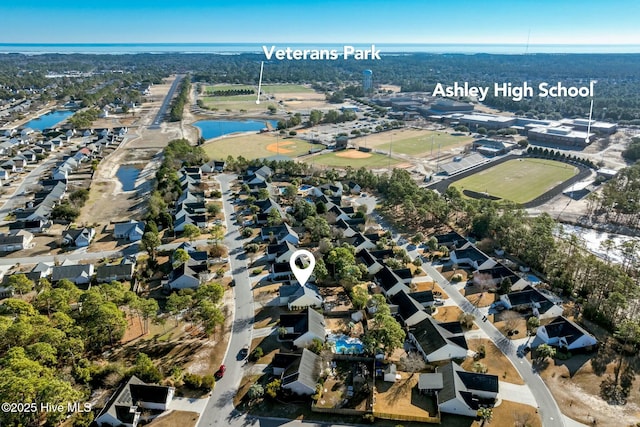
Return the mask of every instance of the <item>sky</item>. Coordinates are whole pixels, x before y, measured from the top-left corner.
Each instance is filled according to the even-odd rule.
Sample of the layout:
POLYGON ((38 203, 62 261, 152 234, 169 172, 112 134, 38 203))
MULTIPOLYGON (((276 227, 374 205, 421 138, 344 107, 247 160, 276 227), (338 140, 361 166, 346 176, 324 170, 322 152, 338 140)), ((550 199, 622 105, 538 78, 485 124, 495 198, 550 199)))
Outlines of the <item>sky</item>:
POLYGON ((0 43, 354 43, 405 43, 544 44, 640 44, 640 27, 637 23, 640 15, 640 0, 540 0, 536 1, 526 0, 406 0, 402 1, 376 0, 324 0, 311 2, 283 0, 198 0, 81 0, 0 0, 0 14, 3 18, 0 43))

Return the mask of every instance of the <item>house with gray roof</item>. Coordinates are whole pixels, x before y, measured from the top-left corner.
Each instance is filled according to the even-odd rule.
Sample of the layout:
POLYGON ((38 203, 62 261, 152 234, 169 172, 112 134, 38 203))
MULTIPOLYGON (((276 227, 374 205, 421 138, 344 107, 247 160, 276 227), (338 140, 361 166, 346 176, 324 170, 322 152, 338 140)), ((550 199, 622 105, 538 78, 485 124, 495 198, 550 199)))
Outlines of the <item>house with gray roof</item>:
POLYGON ((301 285, 298 283, 291 285, 282 285, 279 289, 279 299, 280 305, 287 305, 289 310, 297 310, 309 307, 316 308, 321 308, 323 303, 323 299, 316 287, 310 284, 301 285))
POLYGON ((105 265, 99 266, 96 270, 96 279, 98 283, 108 283, 112 281, 130 281, 133 277, 135 269, 135 264, 129 263, 120 263, 122 264, 110 265, 105 265))
POLYGON ((469 243, 461 248, 453 250, 450 254, 450 259, 453 264, 463 265, 467 265, 477 270, 487 269, 495 266, 497 262, 474 246, 473 244, 469 243))
POLYGON ((93 264, 79 264, 75 265, 65 265, 53 266, 51 270, 51 282, 55 283, 63 279, 69 280, 77 285, 85 285, 89 284, 94 273, 94 268, 93 264))
POLYGON ((145 225, 143 221, 130 220, 130 221, 118 223, 114 224, 114 228, 113 237, 116 239, 123 239, 131 242, 140 241, 144 233, 145 225))
POLYGON ((282 373, 281 380, 281 387, 297 395, 310 395, 314 394, 321 370, 321 358, 317 355, 309 350, 303 349, 301 356, 297 359, 282 373))

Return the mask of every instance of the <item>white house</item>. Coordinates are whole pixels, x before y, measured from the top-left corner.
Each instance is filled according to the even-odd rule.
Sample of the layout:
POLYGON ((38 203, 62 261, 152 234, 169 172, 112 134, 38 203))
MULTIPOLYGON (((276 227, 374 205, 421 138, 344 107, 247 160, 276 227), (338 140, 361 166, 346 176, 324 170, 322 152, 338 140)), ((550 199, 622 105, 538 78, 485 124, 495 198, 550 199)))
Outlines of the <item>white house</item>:
POLYGON ((406 327, 411 327, 427 319, 429 316, 422 305, 414 299, 407 293, 403 289, 390 298, 392 313, 394 310, 401 319, 406 327))
POLYGON ((113 237, 116 239, 124 239, 133 242, 141 240, 144 233, 145 224, 141 221, 131 220, 127 222, 119 223, 114 224, 114 228, 113 237))
POLYGON ((558 316, 545 325, 541 326, 537 328, 536 337, 532 343, 532 347, 536 347, 541 344, 546 344, 563 349, 569 350, 586 349, 593 349, 597 344, 597 339, 591 334, 577 324, 562 316, 558 316))
POLYGON ((534 316, 544 319, 554 318, 563 314, 563 306, 552 301, 551 297, 530 286, 527 286, 521 290, 512 292, 499 297, 506 309, 531 309, 534 316))
POLYGON ((308 348, 316 339, 324 342, 326 334, 325 330, 326 326, 323 315, 311 307, 300 313, 286 313, 280 315, 279 327, 284 328, 285 334, 279 337, 283 340, 292 341, 296 348, 308 348))
POLYGON ((95 236, 95 228, 88 228, 84 228, 76 229, 70 229, 65 231, 62 236, 64 246, 65 245, 70 245, 78 247, 87 247, 95 236))
POLYGON ((465 245, 460 249, 456 249, 450 253, 450 259, 453 264, 463 265, 467 265, 477 270, 482 270, 494 267, 497 263, 495 260, 485 254, 473 245, 470 243, 465 245))
POLYGON ((484 374, 464 371, 461 367, 454 362, 450 362, 449 364, 437 369, 436 373, 441 373, 443 387, 437 394, 437 398, 438 406, 441 412, 472 417, 476 417, 478 409, 482 407, 493 407, 497 401, 499 390, 499 384, 498 377, 494 375, 484 374))
POLYGON ((69 280, 77 285, 85 284, 89 284, 94 273, 94 268, 93 264, 80 264, 76 265, 68 265, 52 266, 51 281, 55 283, 63 279, 69 280))
POLYGON ((309 284, 303 286, 299 284, 294 284, 292 285, 284 285, 279 288, 279 299, 280 305, 287 305, 290 310, 303 309, 308 307, 321 308, 323 303, 323 299, 320 295, 316 288, 309 284))
POLYGON ((176 389, 172 387, 146 384, 135 376, 132 376, 129 381, 120 386, 111 397, 103 409, 96 417, 95 422, 101 426, 125 426, 136 427, 139 423, 141 414, 144 409, 150 410, 163 411, 168 410, 176 389))

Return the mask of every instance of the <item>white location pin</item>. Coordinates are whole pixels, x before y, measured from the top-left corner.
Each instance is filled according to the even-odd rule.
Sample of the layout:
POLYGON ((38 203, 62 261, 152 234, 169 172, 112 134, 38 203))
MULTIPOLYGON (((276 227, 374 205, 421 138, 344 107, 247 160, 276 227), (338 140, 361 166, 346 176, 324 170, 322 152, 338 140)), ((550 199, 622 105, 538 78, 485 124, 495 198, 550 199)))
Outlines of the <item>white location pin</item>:
POLYGON ((307 250, 301 249, 296 251, 291 255, 290 262, 290 266, 293 273, 300 285, 304 286, 309 279, 313 273, 316 261, 312 253, 307 250), (302 263, 308 262, 307 268, 301 268, 296 264, 296 260, 302 256, 302 263))

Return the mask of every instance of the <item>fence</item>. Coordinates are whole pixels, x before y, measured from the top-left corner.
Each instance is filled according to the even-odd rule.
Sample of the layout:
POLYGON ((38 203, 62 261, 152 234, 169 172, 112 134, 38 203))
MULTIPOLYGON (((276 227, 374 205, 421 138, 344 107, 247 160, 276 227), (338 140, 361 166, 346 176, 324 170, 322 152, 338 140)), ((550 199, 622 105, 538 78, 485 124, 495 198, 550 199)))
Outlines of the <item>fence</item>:
POLYGON ((440 424, 441 420, 439 415, 434 417, 428 416, 424 416, 401 414, 394 414, 379 412, 374 410, 373 415, 377 418, 389 420, 406 421, 423 422, 425 423, 440 424))

